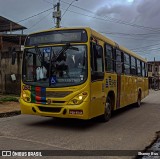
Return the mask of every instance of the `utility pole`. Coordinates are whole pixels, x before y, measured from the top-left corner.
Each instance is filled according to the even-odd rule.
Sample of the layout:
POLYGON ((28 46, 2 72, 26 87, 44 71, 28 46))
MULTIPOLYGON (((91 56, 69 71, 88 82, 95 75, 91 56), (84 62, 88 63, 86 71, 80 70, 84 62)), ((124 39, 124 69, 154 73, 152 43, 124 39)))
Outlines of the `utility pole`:
POLYGON ((56 19, 56 28, 60 28, 61 15, 60 4, 60 0, 59 1, 56 5, 54 5, 53 9, 54 7, 53 18, 56 19), (55 12, 56 7, 57 9, 55 12))
POLYGON ((155 64, 156 64, 155 61, 155 56, 154 58, 154 89, 156 89, 156 75, 155 64))
POLYGON ((59 1, 56 5, 53 6, 54 10, 53 14, 53 18, 56 19, 56 28, 60 28, 61 27, 60 24, 61 18, 63 18, 63 17, 70 7, 74 2, 78 1, 79 0, 74 0, 70 3, 68 7, 65 11, 61 17, 60 3, 60 0, 59 1), (56 7, 57 9, 55 12, 56 7))

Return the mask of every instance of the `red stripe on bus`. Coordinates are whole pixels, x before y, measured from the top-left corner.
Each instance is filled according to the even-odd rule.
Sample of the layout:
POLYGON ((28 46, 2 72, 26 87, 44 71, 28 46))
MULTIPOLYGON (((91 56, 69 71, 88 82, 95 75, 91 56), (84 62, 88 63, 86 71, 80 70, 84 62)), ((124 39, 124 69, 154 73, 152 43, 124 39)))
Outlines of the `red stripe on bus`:
POLYGON ((40 92, 41 91, 41 87, 36 87, 35 90, 36 92, 40 92))
POLYGON ((36 101, 41 101, 41 97, 37 96, 36 97, 36 101))

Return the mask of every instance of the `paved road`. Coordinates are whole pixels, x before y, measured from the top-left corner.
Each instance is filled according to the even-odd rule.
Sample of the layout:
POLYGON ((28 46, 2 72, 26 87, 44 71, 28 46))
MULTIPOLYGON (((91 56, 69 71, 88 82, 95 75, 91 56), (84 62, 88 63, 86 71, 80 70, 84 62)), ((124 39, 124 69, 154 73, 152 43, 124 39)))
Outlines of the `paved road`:
MULTIPOLYGON (((144 100, 140 108, 136 108, 132 106, 122 111, 122 110, 115 113, 112 118, 108 123, 101 123, 96 120, 85 121, 75 120, 56 120, 48 117, 44 117, 25 115, 21 115, 13 117, 0 119, 0 149, 7 150, 5 149, 22 150, 66 150, 70 149, 77 150, 81 149, 82 150, 86 149, 91 150, 142 150, 152 142, 155 136, 155 132, 160 131, 160 91, 151 91, 150 95, 144 100)), ((83 158, 93 158, 91 157, 80 157, 83 158)), ((100 157, 103 158, 110 158, 108 157, 100 157)), ((113 158, 119 158, 117 157, 110 157, 113 158)), ((124 157, 127 158, 133 158, 131 157, 124 157)), ((99 156, 94 158, 100 158, 99 156)), ((67 158, 72 158, 70 157, 64 157, 67 158)))

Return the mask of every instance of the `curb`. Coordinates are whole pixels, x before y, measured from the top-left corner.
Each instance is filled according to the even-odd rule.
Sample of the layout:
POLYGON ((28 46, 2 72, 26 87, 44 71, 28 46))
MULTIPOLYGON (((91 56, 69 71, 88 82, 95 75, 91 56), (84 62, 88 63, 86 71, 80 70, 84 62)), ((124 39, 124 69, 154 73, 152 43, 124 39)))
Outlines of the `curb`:
POLYGON ((19 110, 15 111, 7 112, 3 113, 0 113, 0 118, 10 117, 18 115, 22 114, 21 113, 21 111, 19 110))

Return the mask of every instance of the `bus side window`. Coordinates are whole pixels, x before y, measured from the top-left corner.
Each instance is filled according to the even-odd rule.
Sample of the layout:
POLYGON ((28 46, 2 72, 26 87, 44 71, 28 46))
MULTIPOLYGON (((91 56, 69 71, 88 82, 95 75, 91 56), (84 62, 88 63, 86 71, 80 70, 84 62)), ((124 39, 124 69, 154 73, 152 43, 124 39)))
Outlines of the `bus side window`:
POLYGON ((131 56, 131 73, 132 75, 136 75, 136 59, 135 58, 131 56))
POLYGON ((137 60, 137 74, 138 76, 142 76, 142 68, 141 65, 142 67, 141 62, 138 58, 137 60))
POLYGON ((124 74, 129 75, 130 73, 130 56, 127 54, 125 52, 123 58, 124 56, 124 74))
POLYGON ((142 76, 145 77, 145 64, 146 63, 142 62, 142 76))
POLYGON ((123 73, 122 72, 122 60, 121 51, 120 50, 116 50, 116 72, 119 74, 123 73))
POLYGON ((103 61, 103 50, 102 46, 95 44, 91 43, 91 69, 92 81, 95 80, 103 79, 104 77, 104 68, 103 64, 104 66, 103 61))
POLYGON ((114 61, 113 50, 112 46, 108 45, 105 45, 105 67, 106 71, 113 72, 114 70, 114 61))

